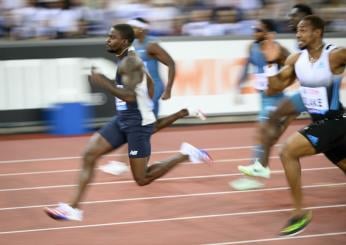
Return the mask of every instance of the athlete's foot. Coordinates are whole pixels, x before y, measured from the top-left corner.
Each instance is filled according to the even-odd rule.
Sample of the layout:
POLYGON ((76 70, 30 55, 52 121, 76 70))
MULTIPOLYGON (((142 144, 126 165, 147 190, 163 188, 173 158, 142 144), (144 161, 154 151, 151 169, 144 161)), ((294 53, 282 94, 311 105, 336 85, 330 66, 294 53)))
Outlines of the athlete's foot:
POLYGON ((282 236, 292 236, 297 234, 303 231, 305 228, 310 222, 312 218, 312 212, 310 211, 306 211, 306 212, 300 215, 296 215, 289 219, 289 220, 285 226, 281 229, 280 234, 282 236))
POLYGON ((269 167, 264 167, 257 159, 253 164, 245 166, 240 165, 239 167, 238 165, 238 170, 244 174, 250 176, 257 177, 270 178, 270 176, 271 172, 269 167))
POLYGON ((83 217, 83 212, 80 210, 76 208, 74 208, 69 205, 65 203, 60 203, 57 207, 53 208, 45 208, 44 210, 48 216, 56 220, 60 220, 77 221, 81 221, 83 217))
POLYGON ((206 115, 199 109, 192 108, 188 108, 187 110, 188 112, 188 116, 200 118, 198 119, 202 120, 206 120, 206 115))
POLYGON ((212 162, 212 160, 210 156, 205 150, 199 149, 185 142, 186 143, 182 143, 180 150, 181 154, 189 156, 189 160, 193 163, 199 163, 208 162, 212 162))

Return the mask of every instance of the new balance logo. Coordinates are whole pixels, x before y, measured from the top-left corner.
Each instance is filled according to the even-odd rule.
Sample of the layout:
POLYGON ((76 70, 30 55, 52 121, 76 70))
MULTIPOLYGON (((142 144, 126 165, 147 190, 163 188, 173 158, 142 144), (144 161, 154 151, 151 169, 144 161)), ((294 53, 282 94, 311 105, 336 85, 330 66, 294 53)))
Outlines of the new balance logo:
POLYGON ((135 156, 138 154, 138 151, 134 150, 131 150, 129 154, 135 156))

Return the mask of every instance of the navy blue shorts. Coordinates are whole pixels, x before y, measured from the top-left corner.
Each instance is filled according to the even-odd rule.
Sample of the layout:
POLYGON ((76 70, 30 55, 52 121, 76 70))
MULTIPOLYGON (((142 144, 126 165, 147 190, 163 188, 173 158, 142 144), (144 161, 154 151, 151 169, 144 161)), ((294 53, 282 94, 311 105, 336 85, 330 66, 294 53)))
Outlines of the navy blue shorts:
POLYGON ((125 127, 121 127, 117 117, 113 117, 111 121, 99 130, 99 133, 112 145, 114 149, 116 149, 125 144, 128 143, 128 154, 129 158, 141 158, 150 156, 151 152, 151 146, 150 139, 154 128, 154 124, 144 125, 146 126, 136 125, 132 125, 125 127))
POLYGON ((335 164, 339 163, 341 160, 346 159, 346 116, 337 119, 323 120, 317 121, 312 123, 299 131, 311 144, 315 149, 317 153, 324 153, 327 158, 335 164))

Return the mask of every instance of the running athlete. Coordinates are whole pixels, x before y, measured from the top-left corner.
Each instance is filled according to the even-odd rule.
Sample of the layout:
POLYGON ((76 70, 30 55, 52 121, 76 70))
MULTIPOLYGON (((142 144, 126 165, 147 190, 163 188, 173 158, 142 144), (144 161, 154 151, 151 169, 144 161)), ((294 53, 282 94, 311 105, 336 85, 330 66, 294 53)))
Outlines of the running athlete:
POLYGON ((154 103, 154 112, 156 116, 158 116, 159 110, 159 99, 167 100, 171 98, 171 91, 173 86, 175 75, 175 63, 171 56, 158 44, 156 39, 148 35, 149 23, 148 21, 142 18, 137 18, 129 21, 128 24, 132 26, 134 30, 135 34, 135 39, 133 45, 136 51, 142 60, 144 64, 152 78, 154 82, 155 90, 153 99, 154 103), (162 80, 159 73, 159 63, 164 64, 168 69, 168 78, 166 86, 162 80))
MULTIPOLYGON (((175 62, 171 57, 157 42, 154 37, 148 36, 149 22, 142 18, 136 18, 129 21, 128 24, 134 29, 135 37, 133 44, 136 52, 141 59, 154 82, 154 95, 152 99, 154 103, 154 107, 153 111, 157 119, 154 130, 156 132, 170 125, 177 120, 189 116, 197 117, 202 120, 206 119, 205 115, 197 108, 186 108, 166 117, 158 118, 159 110, 159 102, 160 98, 166 100, 171 98, 171 92, 175 76, 175 62), (168 79, 166 87, 159 74, 159 63, 165 64, 168 68, 168 79)), ((100 170, 106 173, 114 175, 119 175, 128 171, 128 167, 124 159, 115 161, 113 160, 104 165, 100 166, 100 170)))
MULTIPOLYGON (((282 110, 288 110, 293 101, 295 107, 291 112, 281 118, 281 123, 280 127, 275 130, 275 136, 273 130, 271 133, 271 140, 269 144, 263 145, 261 149, 262 151, 258 156, 257 164, 246 166, 239 166, 239 170, 249 176, 262 177, 269 176, 261 174, 262 172, 267 173, 269 169, 269 158, 272 147, 277 141, 284 132, 290 123, 299 115, 306 110, 301 100, 299 93, 295 93, 287 98, 289 102, 287 102, 285 97, 279 104, 277 108, 282 107, 281 111, 282 110)), ((297 26, 301 19, 308 15, 314 14, 312 10, 308 5, 304 4, 295 4, 291 9, 288 15, 289 17, 289 22, 288 26, 292 31, 296 32, 297 26)), ((263 134, 261 131, 266 130, 266 125, 261 123, 259 129, 257 133, 259 136, 263 134)), ((266 60, 273 60, 274 58, 270 56, 270 52, 265 52, 266 60)), ((253 187, 257 187, 256 183, 253 187)))
POLYGON ((120 24, 112 27, 107 38, 106 45, 109 52, 114 53, 117 59, 118 67, 116 77, 116 83, 114 86, 111 80, 93 70, 90 77, 90 81, 103 88, 115 96, 117 111, 117 116, 112 119, 109 123, 93 135, 86 147, 83 157, 83 164, 80 176, 78 188, 70 204, 62 203, 58 206, 54 208, 46 208, 45 211, 51 218, 58 220, 82 220, 82 212, 79 208, 80 201, 85 193, 87 185, 92 179, 97 161, 100 157, 118 148, 127 142, 128 146, 128 154, 132 172, 134 179, 139 186, 147 185, 156 179, 162 176, 180 163, 189 159, 194 163, 210 161, 209 155, 204 151, 198 149, 187 143, 183 143, 179 153, 167 160, 148 166, 151 150, 150 138, 154 130, 156 119, 152 109, 152 98, 154 94, 154 86, 149 74, 145 70, 143 63, 133 50, 132 43, 134 39, 134 33, 132 27, 126 24, 120 24))
MULTIPOLYGON (((294 207, 293 215, 281 231, 280 235, 291 235, 302 231, 311 220, 312 216, 311 212, 303 210, 302 205, 303 196, 301 185, 301 173, 300 158, 322 153, 346 174, 346 117, 344 108, 339 99, 339 92, 343 74, 346 64, 346 48, 339 48, 323 42, 324 26, 323 20, 317 16, 311 15, 305 17, 299 22, 296 35, 299 47, 303 52, 292 54, 286 61, 285 65, 279 72, 275 66, 268 65, 269 88, 273 90, 281 90, 283 86, 297 79, 301 86, 299 90, 302 100, 312 119, 312 123, 289 137, 286 141, 281 151, 280 156, 291 191, 294 207)), ((265 125, 266 129, 262 131, 262 145, 269 145, 274 141, 280 126, 280 121, 283 117, 294 113, 297 109, 294 101, 286 100, 285 105, 273 112, 265 125)), ((271 54, 275 56, 274 49, 271 54)))
POLYGON ((298 23, 306 16, 308 15, 312 15, 313 13, 312 9, 308 5, 304 4, 295 4, 291 9, 289 13, 288 14, 289 19, 288 24, 288 26, 292 32, 296 33, 298 23))
MULTIPOLYGON (((240 84, 244 82, 247 78, 250 65, 255 66, 255 88, 259 91, 261 99, 261 107, 258 119, 260 125, 264 123, 267 118, 269 113, 276 108, 276 107, 285 96, 282 91, 276 91, 270 94, 266 93, 268 80, 264 72, 264 68, 268 63, 274 63, 280 66, 284 64, 285 59, 288 57, 289 53, 286 48, 285 48, 278 43, 274 41, 274 35, 275 28, 274 24, 271 20, 261 19, 254 28, 254 35, 255 41, 250 46, 248 60, 244 70, 244 72, 240 80, 240 84), (281 54, 273 60, 266 60, 265 54, 272 49, 276 50, 281 54)), ((263 148, 259 143, 253 150, 253 162, 247 166, 238 166, 239 170, 246 175, 257 176, 268 178, 270 177, 270 169, 266 166, 262 166, 260 159, 262 160, 263 148)))

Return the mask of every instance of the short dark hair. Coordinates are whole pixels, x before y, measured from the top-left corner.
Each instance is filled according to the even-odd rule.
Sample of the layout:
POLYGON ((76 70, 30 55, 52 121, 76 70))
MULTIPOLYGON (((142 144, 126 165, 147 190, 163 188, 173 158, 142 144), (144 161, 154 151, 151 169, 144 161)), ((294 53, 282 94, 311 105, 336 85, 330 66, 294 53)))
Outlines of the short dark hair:
POLYGON ((133 19, 143 23, 148 24, 149 24, 149 21, 141 17, 136 17, 138 18, 133 19))
POLYGON ((313 28, 316 29, 320 29, 322 31, 321 34, 323 36, 325 25, 323 19, 318 16, 314 15, 307 15, 309 16, 305 16, 302 20, 303 21, 309 21, 313 28))
POLYGON ((276 26, 274 21, 270 19, 261 19, 260 22, 264 25, 268 32, 276 32, 277 30, 276 26))
POLYGON ((306 15, 312 15, 313 13, 313 12, 310 6, 309 6, 305 4, 297 4, 295 5, 291 8, 295 8, 299 11, 297 12, 304 13, 306 15))
POLYGON ((135 34, 132 27, 130 25, 126 24, 118 24, 113 26, 113 30, 114 29, 120 32, 121 37, 128 40, 129 44, 131 45, 135 38, 135 34))

